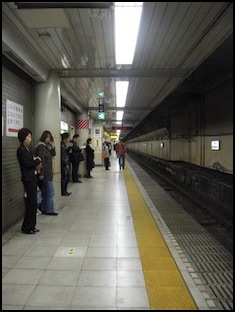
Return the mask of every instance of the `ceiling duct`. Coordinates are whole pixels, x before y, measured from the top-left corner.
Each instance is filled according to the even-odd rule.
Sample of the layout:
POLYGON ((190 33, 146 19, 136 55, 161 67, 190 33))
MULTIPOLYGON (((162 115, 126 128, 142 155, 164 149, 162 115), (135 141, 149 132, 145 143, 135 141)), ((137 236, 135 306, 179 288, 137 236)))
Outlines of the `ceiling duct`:
POLYGON ((3 19, 2 26, 2 54, 3 54, 36 81, 38 82, 42 82, 46 81, 48 76, 49 70, 45 64, 43 63, 41 59, 24 39, 6 19, 3 19))
POLYGON ((2 53, 11 61, 15 64, 27 74, 35 80, 38 81, 37 76, 38 76, 37 73, 32 70, 33 69, 28 70, 25 63, 16 56, 13 51, 7 51, 2 53))

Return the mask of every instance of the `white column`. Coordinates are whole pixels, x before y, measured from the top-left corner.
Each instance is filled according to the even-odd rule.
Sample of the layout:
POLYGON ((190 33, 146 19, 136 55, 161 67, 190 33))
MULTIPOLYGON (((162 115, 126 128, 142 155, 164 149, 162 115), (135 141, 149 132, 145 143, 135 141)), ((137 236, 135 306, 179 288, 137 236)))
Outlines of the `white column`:
POLYGON ((86 114, 79 114, 78 117, 76 124, 76 133, 79 134, 79 146, 82 150, 85 160, 79 163, 79 176, 82 177, 86 176, 87 171, 86 170, 86 156, 85 147, 87 143, 87 140, 89 136, 90 131, 89 130, 89 122, 88 115, 86 114))
POLYGON ((53 159, 53 179, 55 191, 55 204, 58 208, 61 204, 61 181, 60 158, 60 144, 61 140, 60 133, 60 126, 61 114, 60 110, 61 104, 60 79, 56 73, 51 73, 49 76, 47 81, 38 84, 35 89, 35 95, 34 118, 34 131, 33 133, 35 145, 42 135, 43 131, 47 130, 51 132, 54 138, 55 142, 56 155, 53 159))

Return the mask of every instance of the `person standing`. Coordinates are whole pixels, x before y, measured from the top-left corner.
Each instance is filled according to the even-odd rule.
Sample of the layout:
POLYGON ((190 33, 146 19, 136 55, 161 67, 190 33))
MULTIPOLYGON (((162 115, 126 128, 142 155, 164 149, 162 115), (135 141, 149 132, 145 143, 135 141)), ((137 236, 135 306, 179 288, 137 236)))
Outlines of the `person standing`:
POLYGON ((69 164, 69 155, 68 151, 67 144, 69 141, 69 133, 66 132, 61 134, 61 195, 64 196, 68 196, 72 193, 67 191, 67 187, 69 182, 70 177, 69 164))
POLYGON ((39 179, 42 180, 42 206, 41 204, 43 214, 52 215, 59 215, 55 212, 54 199, 54 193, 53 176, 52 159, 56 154, 53 137, 50 131, 47 130, 43 132, 39 142, 38 143, 35 148, 36 152, 34 153, 41 158, 42 162, 42 167, 41 171, 39 175, 39 179))
POLYGON ((94 149, 91 147, 92 143, 92 139, 90 138, 87 139, 86 150, 86 162, 87 174, 87 178, 92 178, 94 177, 90 175, 90 170, 91 172, 94 167, 94 149))
POLYGON ((74 134, 73 138, 70 142, 72 143, 72 146, 70 148, 69 158, 72 165, 72 180, 73 182, 82 183, 82 182, 78 177, 78 172, 80 159, 79 155, 81 154, 81 151, 78 145, 79 137, 79 135, 78 134, 74 134))
POLYGON ((28 234, 34 234, 40 230, 36 228, 37 199, 37 186, 38 182, 37 173, 42 167, 41 162, 41 158, 37 156, 37 157, 34 156, 30 145, 32 141, 32 132, 26 128, 21 128, 18 133, 18 138, 20 142, 20 145, 17 150, 17 158, 19 162, 21 171, 21 181, 23 182, 25 194, 25 214, 21 229, 23 233, 28 234))
POLYGON ((106 170, 110 170, 109 167, 110 165, 109 154, 110 156, 109 151, 109 143, 107 142, 105 142, 104 146, 105 156, 104 161, 104 165, 106 169, 106 170))
MULTIPOLYGON (((116 147, 117 142, 114 141, 113 148, 113 149, 116 153, 116 147)), ((117 155, 118 154, 116 154, 116 155, 117 155)))
POLYGON ((123 170, 125 166, 125 155, 127 148, 126 150, 126 146, 125 143, 124 143, 122 138, 121 137, 119 141, 116 145, 115 149, 119 162, 119 167, 121 171, 121 167, 123 170))

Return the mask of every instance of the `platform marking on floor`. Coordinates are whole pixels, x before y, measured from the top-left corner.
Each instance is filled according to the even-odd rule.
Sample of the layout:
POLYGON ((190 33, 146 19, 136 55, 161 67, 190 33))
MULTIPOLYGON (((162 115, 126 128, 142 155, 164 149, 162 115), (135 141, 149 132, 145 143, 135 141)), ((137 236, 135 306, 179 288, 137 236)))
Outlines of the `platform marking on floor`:
POLYGON ((75 251, 75 249, 73 248, 69 248, 67 254, 70 255, 74 255, 75 251))
POLYGON ((123 170, 130 206, 134 225, 145 281, 151 310, 197 310, 197 307, 183 278, 163 238, 139 188, 127 165, 124 171, 123 170))

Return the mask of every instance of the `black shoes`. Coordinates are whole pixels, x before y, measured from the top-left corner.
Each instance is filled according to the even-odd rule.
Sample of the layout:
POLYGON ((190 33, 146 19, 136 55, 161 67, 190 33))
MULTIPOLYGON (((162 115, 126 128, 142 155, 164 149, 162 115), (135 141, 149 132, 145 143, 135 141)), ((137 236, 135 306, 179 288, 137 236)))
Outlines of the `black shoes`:
POLYGON ((82 183, 82 181, 80 180, 75 180, 77 181, 73 181, 73 183, 82 183))
POLYGON ((65 191, 67 192, 62 192, 61 195, 64 196, 68 196, 73 193, 69 192, 65 191))
POLYGON ((21 231, 25 234, 35 234, 37 232, 33 230, 29 230, 31 231, 21 231))
POLYGON ((49 215, 58 215, 58 213, 54 212, 42 212, 42 214, 49 215))
POLYGON ((87 178, 95 178, 92 176, 87 176, 87 178))
POLYGON ((27 231, 23 231, 23 230, 21 231, 25 234, 35 234, 36 232, 40 232, 40 230, 36 228, 32 229, 34 230, 27 231))

